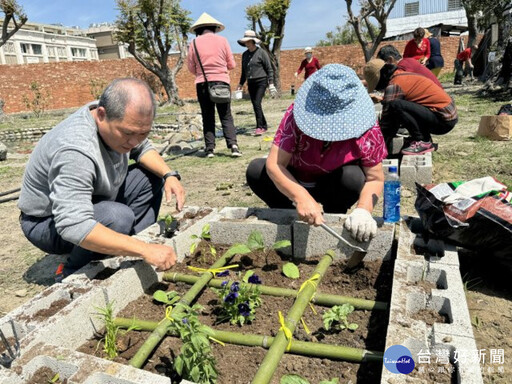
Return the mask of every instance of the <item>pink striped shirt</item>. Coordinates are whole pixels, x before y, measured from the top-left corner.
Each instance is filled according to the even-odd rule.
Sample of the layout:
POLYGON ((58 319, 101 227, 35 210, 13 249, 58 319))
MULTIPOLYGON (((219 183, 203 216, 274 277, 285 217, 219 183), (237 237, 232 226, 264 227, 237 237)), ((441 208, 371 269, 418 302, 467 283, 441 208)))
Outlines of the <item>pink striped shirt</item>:
POLYGON ((284 151, 292 155, 289 166, 297 180, 303 183, 313 183, 320 176, 333 171, 343 165, 353 162, 357 162, 364 167, 372 167, 380 163, 387 155, 387 150, 378 122, 360 137, 341 141, 332 142, 326 148, 323 141, 312 138, 303 133, 297 126, 293 116, 293 103, 287 110, 277 130, 273 143, 284 151))
MULTIPOLYGON (((209 82, 214 81, 221 81, 230 84, 229 70, 234 69, 236 65, 227 39, 223 37, 207 31, 195 39, 199 55, 206 75, 209 82)), ((205 82, 205 80, 194 49, 194 44, 190 42, 187 60, 187 66, 190 72, 196 75, 195 84, 205 82)))

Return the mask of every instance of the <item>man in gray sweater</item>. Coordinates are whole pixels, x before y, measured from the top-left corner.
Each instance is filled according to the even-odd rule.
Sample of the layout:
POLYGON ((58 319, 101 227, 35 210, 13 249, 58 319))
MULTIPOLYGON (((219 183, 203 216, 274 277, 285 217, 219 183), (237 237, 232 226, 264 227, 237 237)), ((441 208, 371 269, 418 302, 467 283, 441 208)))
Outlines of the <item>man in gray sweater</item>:
POLYGON ((172 171, 147 139, 151 129, 156 107, 154 96, 147 84, 137 79, 116 79, 106 88, 99 101, 88 104, 57 125, 41 139, 35 148, 26 167, 18 206, 22 212, 20 219, 22 230, 30 242, 45 252, 59 254, 69 254, 67 263, 64 267, 64 275, 68 275, 92 260, 109 255, 139 256, 162 271, 175 264, 176 256, 172 247, 159 244, 149 244, 130 236, 141 231, 156 221, 164 191, 168 203, 175 194, 177 210, 181 210, 185 200, 185 194, 178 172, 172 171), (135 160, 134 164, 129 165, 129 159, 135 160))

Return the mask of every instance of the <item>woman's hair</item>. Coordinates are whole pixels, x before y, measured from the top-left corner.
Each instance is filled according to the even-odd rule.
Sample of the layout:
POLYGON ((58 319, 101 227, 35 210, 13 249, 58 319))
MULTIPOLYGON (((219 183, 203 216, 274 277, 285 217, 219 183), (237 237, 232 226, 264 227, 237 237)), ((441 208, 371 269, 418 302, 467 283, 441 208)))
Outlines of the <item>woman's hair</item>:
POLYGON ((205 30, 208 30, 215 33, 217 29, 217 27, 215 26, 203 26, 195 29, 195 32, 196 36, 202 35, 205 30))
POLYGON ((387 62, 390 57, 394 58, 397 62, 398 61, 403 58, 402 57, 397 49, 392 45, 386 45, 381 48, 377 54, 377 58, 381 59, 387 62))
POLYGON ((380 72, 380 76, 379 81, 374 89, 378 90, 382 90, 386 88, 389 84, 389 82, 397 67, 395 64, 386 64, 381 68, 380 72))
POLYGON ((416 39, 423 38, 425 35, 425 31, 422 27, 418 27, 413 31, 413 35, 414 39, 416 39))

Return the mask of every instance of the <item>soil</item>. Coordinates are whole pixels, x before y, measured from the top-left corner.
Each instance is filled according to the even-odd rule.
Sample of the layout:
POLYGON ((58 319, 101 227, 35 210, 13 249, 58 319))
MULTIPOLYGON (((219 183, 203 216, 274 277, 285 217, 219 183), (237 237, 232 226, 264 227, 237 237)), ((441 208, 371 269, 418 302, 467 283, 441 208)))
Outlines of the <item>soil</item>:
POLYGON ((430 309, 423 309, 412 314, 411 313, 411 318, 424 321, 426 324, 431 326, 435 323, 449 323, 449 317, 445 314, 440 313, 437 311, 430 309))
MULTIPOLYGON (((308 307, 302 317, 312 333, 307 334, 301 324, 295 329, 294 339, 340 345, 378 351, 384 351, 388 315, 387 311, 355 311, 349 315, 349 321, 359 325, 357 330, 327 331, 323 328, 322 315, 328 308, 314 305, 317 315, 308 307)), ((350 275, 343 270, 345 262, 340 260, 332 263, 319 286, 319 291, 374 300, 389 301, 392 266, 390 262, 368 261, 356 272, 350 275)), ((278 383, 281 376, 288 374, 299 374, 314 383, 337 377, 343 382, 376 383, 380 381, 382 363, 355 363, 285 354, 271 382, 278 383)), ((292 307, 293 300, 289 298, 262 296, 262 306, 256 311, 256 318, 252 323, 239 327, 226 322, 218 323, 219 299, 212 289, 206 288, 196 302, 203 307, 199 320, 204 324, 220 330, 275 336, 279 330, 278 311, 285 313, 292 307)), ((290 280, 281 273, 282 264, 288 260, 273 251, 267 253, 259 252, 244 256, 235 256, 229 264, 239 263, 239 267, 225 279, 238 280, 249 269, 254 270, 265 285, 298 289, 302 283, 310 277, 320 258, 315 258, 298 265, 302 276, 297 280, 290 280)), ((230 345, 222 346, 212 342, 213 351, 219 373, 218 383, 240 383, 249 382, 255 374, 267 351, 261 347, 250 347, 230 345)), ((131 303, 120 312, 119 316, 129 318, 136 314, 140 318, 157 322, 165 316, 164 306, 152 300, 151 294, 157 289, 174 290, 183 295, 191 286, 181 283, 162 283, 154 287, 145 295, 131 303)), ((150 371, 173 377, 172 360, 180 352, 181 340, 168 336, 162 342, 143 368, 150 371)), ((148 336, 149 332, 128 332, 119 344, 123 350, 115 360, 126 364, 148 336)), ((103 357, 102 345, 97 338, 81 346, 80 351, 103 357)), ((186 264, 198 265, 202 255, 198 252, 185 263, 175 267, 173 271, 186 272, 186 264)), ((217 246, 218 250, 225 247, 217 246)))
POLYGON ((67 384, 69 380, 65 379, 59 379, 55 381, 52 381, 57 373, 46 367, 41 367, 31 375, 30 379, 25 384, 44 384, 48 383, 63 384, 67 384))

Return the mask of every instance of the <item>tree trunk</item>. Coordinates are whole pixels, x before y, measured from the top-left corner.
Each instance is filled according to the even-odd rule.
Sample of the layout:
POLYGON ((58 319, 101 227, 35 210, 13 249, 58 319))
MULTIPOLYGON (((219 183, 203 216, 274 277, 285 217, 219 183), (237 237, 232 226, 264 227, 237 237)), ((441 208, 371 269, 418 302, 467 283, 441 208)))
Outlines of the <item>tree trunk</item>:
POLYGON ((475 13, 473 13, 469 14, 466 10, 466 15, 468 22, 468 31, 469 33, 467 46, 469 47, 473 46, 476 42, 478 30, 477 25, 477 21, 475 13))

